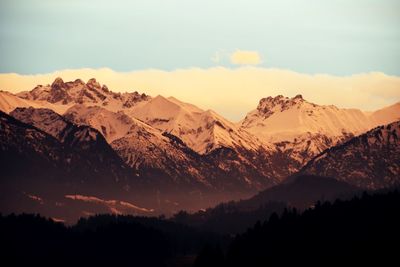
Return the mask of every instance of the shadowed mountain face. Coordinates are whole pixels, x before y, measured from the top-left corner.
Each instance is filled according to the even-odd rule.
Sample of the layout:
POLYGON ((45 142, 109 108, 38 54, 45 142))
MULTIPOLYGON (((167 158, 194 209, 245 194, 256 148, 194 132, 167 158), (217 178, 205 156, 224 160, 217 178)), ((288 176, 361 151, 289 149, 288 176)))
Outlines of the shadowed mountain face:
MULTIPOLYGON (((252 176, 254 181, 259 180, 258 184, 252 187, 264 187, 268 184, 263 175, 254 171, 256 166, 249 162, 238 170, 229 168, 229 157, 233 160, 240 160, 236 151, 220 149, 209 155, 200 155, 188 147, 177 137, 167 132, 163 133, 137 120, 133 120, 128 117, 120 117, 116 114, 98 107, 94 107, 96 116, 115 116, 123 121, 129 127, 124 136, 113 141, 110 146, 98 131, 84 124, 77 125, 64 118, 67 117, 82 123, 84 117, 75 118, 77 112, 82 113, 84 108, 79 107, 79 111, 69 111, 64 117, 48 109, 18 108, 9 114, 24 122, 34 126, 53 136, 66 146, 80 150, 80 154, 86 158, 103 156, 96 150, 102 150, 103 153, 111 154, 121 163, 122 158, 131 168, 131 175, 143 180, 143 185, 147 185, 162 192, 172 190, 176 187, 180 190, 186 189, 197 190, 204 192, 229 190, 230 192, 251 190, 252 188, 244 181, 239 176, 249 170, 253 170, 252 176), (220 164, 215 164, 220 157, 225 157, 225 161, 220 164), (220 167, 224 163, 227 167, 220 167)), ((85 120, 88 124, 97 118, 89 115, 85 120)), ((111 168, 114 164, 109 164, 111 168)))
MULTIPOLYGON (((65 126, 56 134, 57 138, 34 126, 22 122, 4 113, 0 112, 1 124, 0 142, 1 146, 0 161, 2 171, 1 188, 1 211, 6 212, 15 212, 22 211, 41 212, 48 215, 56 214, 63 215, 62 217, 76 218, 83 215, 80 207, 67 205, 65 196, 72 195, 96 196, 103 199, 113 199, 117 197, 131 200, 135 197, 126 198, 142 183, 131 173, 133 172, 117 155, 98 132, 88 127, 77 127, 67 122, 63 121, 61 117, 46 110, 41 110, 40 112, 50 113, 50 125, 61 125, 65 126)), ((37 116, 31 108, 26 110, 31 118, 37 116)), ((23 117, 23 110, 16 110, 17 117, 23 117)), ((42 121, 43 125, 47 124, 42 121)))
POLYGON ((341 145, 328 149, 310 161, 299 173, 317 174, 334 177, 339 180, 344 181, 355 186, 365 189, 376 189, 392 187, 400 183, 400 121, 384 126, 378 127, 366 133, 356 137, 341 145))
MULTIPOLYGON (((89 161, 84 163, 88 169, 90 168, 94 170, 98 169, 98 172, 113 173, 117 174, 119 171, 112 169, 115 168, 129 169, 109 145, 100 132, 88 126, 83 125, 79 126, 75 125, 53 111, 48 109, 20 108, 16 108, 10 115, 23 122, 39 129, 55 138, 65 147, 73 150, 89 161), (93 162, 93 167, 89 164, 93 162)), ((114 175, 116 181, 125 179, 114 175)))
MULTIPOLYGON (((272 185, 277 182, 273 178, 272 166, 268 162, 268 158, 264 157, 264 167, 258 169, 259 164, 253 164, 247 158, 258 155, 264 155, 269 151, 250 151, 245 149, 239 150, 219 148, 208 154, 199 154, 190 147, 177 136, 169 132, 159 130, 135 118, 130 117, 121 111, 116 113, 101 107, 87 107, 83 105, 76 105, 67 110, 64 116, 75 123, 81 125, 90 125, 100 131, 105 135, 113 148, 127 164, 143 175, 152 170, 167 174, 172 180, 164 180, 164 186, 168 186, 168 183, 182 187, 186 185, 193 190, 199 189, 203 191, 217 190, 222 191, 245 191, 254 192, 256 188, 263 188, 272 185), (254 185, 248 182, 243 176, 252 177, 249 181, 254 181, 254 185), (246 158, 239 156, 246 154, 246 158), (239 166, 240 161, 244 166, 239 166)), ((158 181, 150 181, 154 184, 158 181)))

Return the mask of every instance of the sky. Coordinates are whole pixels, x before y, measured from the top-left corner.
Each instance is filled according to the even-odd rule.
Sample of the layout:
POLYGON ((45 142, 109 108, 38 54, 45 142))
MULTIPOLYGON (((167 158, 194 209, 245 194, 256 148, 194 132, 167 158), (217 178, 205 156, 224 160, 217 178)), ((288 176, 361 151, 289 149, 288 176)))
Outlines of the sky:
POLYGON ((87 75, 88 70, 99 76, 105 68, 114 73, 113 79, 109 76, 95 77, 102 82, 125 87, 113 89, 117 91, 133 88, 154 94, 174 95, 205 108, 212 108, 232 119, 237 119, 257 104, 256 98, 280 92, 285 95, 303 93, 315 102, 324 103, 330 98, 333 104, 344 107, 355 107, 367 110, 374 109, 400 100, 398 76, 400 76, 400 1, 394 0, 298 0, 294 1, 242 0, 112 0, 0 0, 0 75, 0 90, 27 90, 35 86, 32 81, 27 88, 20 88, 32 75, 47 74, 48 81, 41 79, 39 83, 50 83, 56 73, 61 76, 72 70, 77 74, 87 75), (362 88, 351 88, 361 76, 369 82, 372 76, 380 86, 374 94, 365 93, 362 88), (204 95, 212 91, 218 95, 233 96, 218 100, 207 100, 204 95), (345 89, 342 82, 327 84, 317 78, 326 75, 337 81, 347 81, 345 89), (297 92, 287 83, 289 78, 299 82, 297 92), (124 83, 114 81, 115 77, 125 77, 131 75, 124 83), (343 100, 342 90, 348 90, 350 100, 343 100), (208 87, 204 88, 190 83, 191 79, 208 87), (312 84, 293 79, 302 76, 301 81, 312 80, 312 84), (249 97, 249 91, 260 92, 249 97), (277 73, 279 78, 273 79, 272 73, 277 73), (251 84, 257 87, 250 90, 251 84))

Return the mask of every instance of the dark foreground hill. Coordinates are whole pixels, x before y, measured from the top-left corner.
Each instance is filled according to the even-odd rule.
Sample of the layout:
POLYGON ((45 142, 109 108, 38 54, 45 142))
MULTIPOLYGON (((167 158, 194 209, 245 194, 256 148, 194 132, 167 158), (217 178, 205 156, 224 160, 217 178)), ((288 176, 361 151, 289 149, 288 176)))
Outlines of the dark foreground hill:
POLYGON ((245 200, 222 203, 212 208, 191 214, 183 211, 176 214, 172 220, 205 230, 232 235, 245 232, 248 227, 253 225, 258 221, 263 221, 268 219, 273 212, 282 213, 286 207, 295 208, 302 211, 310 207, 314 206, 317 201, 333 201, 337 199, 351 199, 354 195, 363 193, 358 188, 336 179, 312 175, 299 175, 290 177, 283 183, 265 190, 250 198, 245 200))
POLYGON ((192 262, 198 254, 193 266, 286 266, 290 265, 307 266, 339 266, 343 265, 358 266, 374 264, 378 266, 388 266, 387 263, 396 259, 400 238, 400 193, 396 191, 371 195, 366 194, 351 200, 320 203, 300 214, 295 210, 286 210, 282 215, 272 214, 269 220, 256 225, 233 239, 203 231, 162 218, 102 215, 81 219, 76 225, 69 227, 35 215, 17 215, 0 216, 0 232, 2 249, 0 255, 3 261, 10 262, 10 266, 41 265, 74 266, 78 265, 99 266, 192 266, 177 263, 192 262))
POLYGON ((258 222, 255 226, 242 235, 238 235, 230 245, 225 257, 221 249, 209 246, 203 249, 196 261, 195 266, 327 266, 391 266, 397 259, 400 243, 400 192, 395 192, 370 195, 365 194, 361 197, 346 201, 336 201, 332 204, 328 202, 322 204, 318 203, 315 208, 307 210, 301 214, 294 210, 284 212, 280 217, 276 214, 271 215, 270 219, 262 223, 258 222))
POLYGON ((174 262, 189 258, 192 262, 197 252, 207 243, 215 244, 222 242, 227 242, 225 238, 211 233, 201 232, 187 226, 169 221, 162 218, 104 215, 99 215, 80 220, 76 225, 69 227, 37 215, 16 215, 0 216, 1 256, 3 262, 11 263, 8 266, 143 266, 175 266, 174 262))

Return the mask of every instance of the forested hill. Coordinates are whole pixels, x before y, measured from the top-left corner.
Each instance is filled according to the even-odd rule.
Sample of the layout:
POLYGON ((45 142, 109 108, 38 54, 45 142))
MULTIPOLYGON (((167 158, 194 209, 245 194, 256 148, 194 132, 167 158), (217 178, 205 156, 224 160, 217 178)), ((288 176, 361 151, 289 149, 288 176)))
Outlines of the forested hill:
POLYGON ((400 193, 396 191, 371 195, 365 194, 350 200, 320 203, 300 214, 295 210, 286 210, 280 215, 273 213, 267 221, 258 223, 244 233, 232 238, 210 233, 163 218, 104 215, 99 215, 80 220, 76 225, 69 227, 37 215, 0 215, 0 235, 3 248, 0 253, 3 260, 17 266, 28 264, 66 266, 85 265, 94 266, 98 265, 137 266, 193 266, 220 266, 286 266, 290 265, 303 266, 340 266, 344 264, 351 266, 360 266, 373 263, 377 266, 383 266, 397 257, 400 241, 400 193))
POLYGON ((307 210, 300 215, 294 210, 284 212, 281 216, 274 214, 264 223, 258 223, 244 234, 237 236, 230 246, 224 258, 223 252, 219 248, 207 246, 200 254, 196 261, 196 266, 322 266, 371 266, 389 266, 396 261, 400 245, 400 194, 397 190, 390 193, 381 193, 373 195, 365 194, 361 197, 346 201, 337 201, 332 204, 328 202, 324 203, 319 203, 312 209, 307 210))

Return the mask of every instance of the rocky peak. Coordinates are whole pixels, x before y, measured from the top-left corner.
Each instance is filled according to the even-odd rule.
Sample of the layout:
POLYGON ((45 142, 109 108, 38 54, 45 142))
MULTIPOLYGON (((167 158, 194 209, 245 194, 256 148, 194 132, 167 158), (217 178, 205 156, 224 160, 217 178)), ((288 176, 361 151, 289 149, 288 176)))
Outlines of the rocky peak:
POLYGON ((300 94, 296 95, 293 99, 294 100, 304 100, 302 95, 300 94))
POLYGON ((145 101, 150 99, 150 96, 147 95, 143 93, 141 94, 136 91, 132 93, 128 93, 124 94, 123 101, 123 107, 128 108, 132 107, 133 106, 138 102, 145 101))
POLYGON ((91 80, 90 78, 86 84, 89 88, 94 89, 101 89, 100 83, 96 81, 96 79, 95 78, 91 78, 91 80))
POLYGON ((105 85, 103 85, 101 89, 103 90, 101 91, 108 93, 109 91, 108 87, 105 85))
POLYGON ((55 89, 59 89, 64 87, 64 81, 61 79, 63 78, 57 77, 51 85, 51 88, 55 89))
POLYGON ((265 116, 268 117, 274 113, 275 111, 279 111, 282 112, 285 110, 287 110, 292 107, 297 105, 301 105, 305 101, 302 96, 302 95, 299 94, 292 98, 284 97, 283 95, 279 95, 275 97, 270 96, 266 98, 261 99, 257 108, 258 111, 265 116))
POLYGON ((58 76, 51 85, 47 85, 43 86, 39 85, 32 90, 27 92, 22 92, 17 95, 23 99, 46 101, 50 103, 63 104, 61 105, 70 104, 86 104, 84 103, 97 104, 103 106, 108 106, 112 101, 114 106, 121 106, 121 108, 130 108, 139 102, 149 100, 150 96, 136 92, 128 93, 113 93, 106 85, 102 85, 94 78, 89 79, 86 83, 79 79, 72 81, 65 82, 58 76))
POLYGON ((57 103, 55 102, 63 101, 64 104, 68 103, 69 100, 70 102, 70 98, 68 95, 66 91, 67 87, 62 78, 58 77, 54 80, 54 81, 51 86, 50 95, 49 95, 47 100, 52 103, 57 103))
POLYGON ((76 79, 75 81, 71 82, 67 82, 65 83, 69 89, 70 88, 81 87, 85 86, 85 83, 80 79, 76 79))

